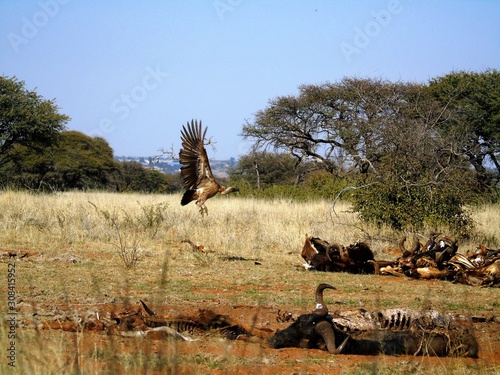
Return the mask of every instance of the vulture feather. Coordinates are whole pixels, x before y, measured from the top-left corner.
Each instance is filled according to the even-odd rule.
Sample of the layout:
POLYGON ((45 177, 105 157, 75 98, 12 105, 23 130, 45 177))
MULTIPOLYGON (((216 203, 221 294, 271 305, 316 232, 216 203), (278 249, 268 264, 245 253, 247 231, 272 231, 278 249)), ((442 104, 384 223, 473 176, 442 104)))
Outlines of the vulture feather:
POLYGON ((195 200, 197 205, 200 209, 202 215, 209 213, 205 205, 206 200, 216 195, 217 193, 226 194, 238 191, 238 189, 233 187, 226 188, 218 183, 213 176, 204 144, 207 128, 202 132, 202 122, 193 120, 182 128, 181 135, 182 147, 179 154, 179 160, 182 165, 181 170, 181 174, 184 186, 187 189, 183 195, 181 202, 183 206, 195 200))

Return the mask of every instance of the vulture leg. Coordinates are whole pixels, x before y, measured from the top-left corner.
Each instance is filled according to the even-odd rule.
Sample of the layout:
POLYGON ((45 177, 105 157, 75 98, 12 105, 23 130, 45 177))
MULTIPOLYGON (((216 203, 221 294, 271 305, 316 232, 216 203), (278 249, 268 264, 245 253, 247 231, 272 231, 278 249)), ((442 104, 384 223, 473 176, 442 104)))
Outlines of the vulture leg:
POLYGON ((206 214, 208 217, 208 210, 204 203, 200 204, 201 203, 197 202, 196 203, 199 208, 199 211, 202 217, 206 214))

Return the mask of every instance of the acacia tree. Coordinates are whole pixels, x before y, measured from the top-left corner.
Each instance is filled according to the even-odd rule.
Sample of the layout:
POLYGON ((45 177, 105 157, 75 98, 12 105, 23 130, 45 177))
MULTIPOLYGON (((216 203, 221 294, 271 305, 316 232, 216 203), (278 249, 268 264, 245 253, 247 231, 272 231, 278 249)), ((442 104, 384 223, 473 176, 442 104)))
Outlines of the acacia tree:
POLYGON ((483 190, 492 185, 500 183, 500 72, 492 68, 481 73, 469 72, 455 72, 430 80, 429 91, 441 104, 444 109, 443 120, 439 124, 440 130, 456 143, 456 152, 465 157, 476 171, 479 187, 483 190))
POLYGON ((65 129, 65 124, 69 121, 69 117, 59 113, 54 100, 46 100, 35 92, 26 89, 24 82, 18 81, 16 77, 9 78, 4 76, 0 76, 0 167, 5 164, 10 160, 11 152, 16 145, 28 147, 36 150, 40 150, 57 142, 59 133, 65 129))
POLYGON ((355 207, 364 219, 389 224, 396 228, 421 226, 426 222, 444 222, 457 227, 467 222, 461 207, 470 191, 462 176, 468 166, 456 152, 456 145, 439 132, 439 125, 443 120, 443 108, 426 91, 424 85, 369 79, 345 78, 341 82, 318 85, 304 85, 300 87, 298 96, 279 97, 270 101, 267 108, 258 112, 253 122, 247 122, 243 127, 243 137, 255 139, 255 148, 286 150, 299 160, 309 158, 324 165, 326 170, 336 176, 349 176, 357 189, 353 196, 355 207), (451 206, 443 207, 444 202, 451 206))
POLYGON ((298 159, 311 158, 323 164, 326 170, 335 175, 341 175, 357 169, 361 173, 367 173, 370 167, 374 169, 384 152, 384 133, 390 125, 401 121, 403 113, 407 112, 410 97, 419 95, 421 86, 403 83, 392 83, 381 80, 359 79, 344 78, 341 82, 321 85, 304 85, 299 87, 299 95, 280 97, 271 100, 265 110, 258 111, 253 122, 247 122, 243 127, 243 137, 255 140, 255 149, 271 147, 276 150, 285 150, 298 159))

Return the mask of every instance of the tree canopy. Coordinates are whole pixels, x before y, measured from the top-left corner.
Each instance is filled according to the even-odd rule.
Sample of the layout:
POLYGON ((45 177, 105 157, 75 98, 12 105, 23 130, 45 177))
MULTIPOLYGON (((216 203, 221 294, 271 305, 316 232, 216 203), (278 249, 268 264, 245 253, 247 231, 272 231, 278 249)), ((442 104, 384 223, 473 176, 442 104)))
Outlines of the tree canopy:
POLYGON ((470 72, 455 72, 430 80, 429 89, 434 98, 440 102, 443 109, 442 120, 439 124, 441 129, 455 146, 455 152, 464 156, 475 170, 481 188, 485 188, 492 184, 500 184, 500 71, 489 69, 482 73, 470 72))
POLYGON ((253 186, 258 189, 275 184, 296 184, 300 179, 302 174, 300 169, 296 168, 295 162, 294 158, 287 154, 281 153, 257 152, 252 152, 247 155, 243 155, 238 162, 236 167, 231 168, 230 173, 231 180, 244 180, 253 186))
POLYGON ((445 223, 457 227, 466 227, 470 221, 463 210, 463 204, 472 202, 476 194, 492 184, 484 172, 486 156, 496 164, 498 153, 498 104, 498 71, 488 71, 472 76, 458 72, 434 81, 429 85, 404 82, 392 82, 380 79, 343 78, 340 82, 300 86, 298 95, 281 96, 270 100, 266 108, 257 112, 253 121, 247 121, 243 127, 243 137, 254 140, 254 150, 274 150, 288 153, 300 163, 305 160, 314 161, 335 177, 349 179, 355 208, 363 219, 389 224, 396 228, 421 226, 425 224, 445 223), (486 88, 474 94, 476 86, 481 84, 486 88), (460 88, 453 91, 448 80, 460 88))
POLYGON ((34 149, 40 150, 55 143, 61 131, 65 130, 65 124, 69 121, 69 117, 59 113, 55 100, 46 100, 34 91, 26 90, 24 82, 20 81, 15 77, 0 76, 0 166, 8 162, 11 157, 10 153, 15 145, 30 147, 34 149))
POLYGON ((16 155, 7 166, 5 174, 10 177, 10 184, 16 186, 24 186, 31 189, 58 190, 83 189, 104 189, 110 186, 113 180, 112 175, 118 171, 118 165, 113 159, 113 151, 104 139, 97 137, 93 138, 76 131, 60 132, 58 142, 40 152, 28 146, 16 144, 11 154, 16 155))
POLYGON ((123 191, 159 192, 171 191, 179 188, 180 184, 176 178, 166 175, 158 171, 145 169, 143 165, 137 162, 116 162, 113 157, 113 151, 105 139, 98 137, 90 137, 80 132, 74 131, 65 131, 60 134, 58 142, 40 152, 24 145, 15 145, 12 151, 13 159, 0 170, 0 176, 8 186, 29 188, 33 190, 58 191, 95 189, 100 190, 123 191))

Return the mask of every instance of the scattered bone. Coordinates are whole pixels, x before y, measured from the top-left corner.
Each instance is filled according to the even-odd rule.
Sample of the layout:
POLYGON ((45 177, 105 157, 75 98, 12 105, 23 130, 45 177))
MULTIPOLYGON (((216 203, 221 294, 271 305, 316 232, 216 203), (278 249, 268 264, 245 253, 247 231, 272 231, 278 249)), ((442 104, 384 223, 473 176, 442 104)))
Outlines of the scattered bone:
POLYGON ((152 339, 161 339, 172 338, 183 341, 188 341, 190 342, 199 341, 199 339, 194 339, 182 334, 175 330, 167 326, 159 326, 161 327, 150 328, 146 330, 142 331, 124 331, 120 332, 120 335, 126 337, 142 337, 152 339))

